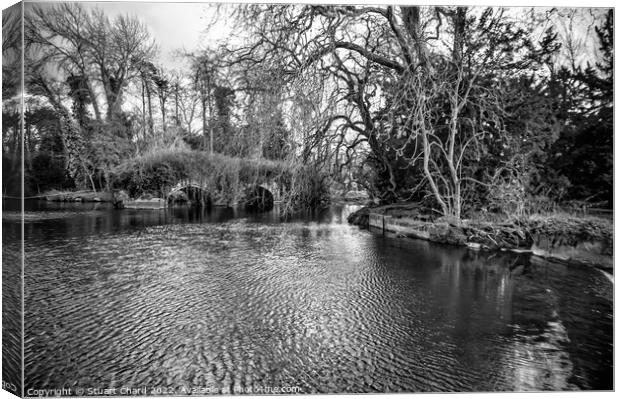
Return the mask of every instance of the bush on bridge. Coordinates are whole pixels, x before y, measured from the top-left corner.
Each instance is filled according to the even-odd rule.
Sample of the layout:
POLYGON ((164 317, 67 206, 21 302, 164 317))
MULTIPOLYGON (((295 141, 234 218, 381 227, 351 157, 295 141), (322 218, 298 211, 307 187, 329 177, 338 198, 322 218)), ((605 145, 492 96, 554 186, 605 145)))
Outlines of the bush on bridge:
POLYGON ((281 181, 288 173, 289 168, 285 162, 262 159, 235 158, 220 154, 214 154, 182 148, 170 148, 153 150, 125 161, 114 172, 114 187, 127 190, 130 196, 134 198, 147 194, 163 197, 180 181, 187 180, 199 182, 205 186, 214 188, 213 194, 215 202, 232 203, 239 199, 248 185, 257 184, 272 180, 281 181))

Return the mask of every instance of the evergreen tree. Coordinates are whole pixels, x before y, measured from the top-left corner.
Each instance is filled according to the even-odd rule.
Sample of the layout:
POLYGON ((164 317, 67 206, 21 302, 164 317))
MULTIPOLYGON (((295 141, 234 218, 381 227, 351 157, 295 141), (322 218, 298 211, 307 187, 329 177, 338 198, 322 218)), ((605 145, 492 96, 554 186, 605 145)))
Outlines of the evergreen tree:
POLYGON ((563 79, 571 79, 577 86, 578 97, 562 135, 554 147, 551 168, 567 177, 571 184, 568 197, 572 199, 606 203, 609 208, 613 207, 613 10, 609 10, 603 25, 595 28, 599 40, 602 60, 594 65, 588 64, 585 69, 580 68, 570 76, 565 75, 563 79))

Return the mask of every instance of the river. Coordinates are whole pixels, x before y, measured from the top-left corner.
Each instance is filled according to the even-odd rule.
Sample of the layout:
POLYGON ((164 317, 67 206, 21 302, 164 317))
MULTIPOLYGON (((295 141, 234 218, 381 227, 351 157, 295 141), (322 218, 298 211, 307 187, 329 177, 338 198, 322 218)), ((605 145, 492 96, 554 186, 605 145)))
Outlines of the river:
MULTIPOLYGON (((252 215, 239 210, 219 208, 206 212, 181 208, 164 211, 112 210, 107 204, 61 204, 32 201, 25 205, 25 389, 96 389, 147 388, 147 394, 175 394, 221 392, 255 392, 276 387, 303 392, 491 391, 613 389, 613 285, 602 273, 591 268, 559 265, 509 253, 485 252, 387 236, 346 224, 346 216, 356 207, 343 205, 284 221, 274 212, 252 215)), ((5 278, 17 269, 10 256, 17 248, 20 231, 19 214, 8 207, 3 210, 4 292, 15 292, 15 280, 5 278)))

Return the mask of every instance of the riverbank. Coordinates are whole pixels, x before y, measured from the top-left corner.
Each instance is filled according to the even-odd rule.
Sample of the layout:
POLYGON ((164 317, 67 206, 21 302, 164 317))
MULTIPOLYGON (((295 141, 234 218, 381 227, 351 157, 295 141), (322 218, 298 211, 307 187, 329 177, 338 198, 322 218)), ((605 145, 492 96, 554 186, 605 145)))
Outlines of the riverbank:
POLYGON ((50 190, 39 197, 43 199, 54 202, 112 202, 113 198, 111 192, 95 192, 86 190, 72 191, 64 191, 50 190))
POLYGON ((117 198, 110 192, 95 192, 83 190, 81 191, 61 191, 53 190, 38 197, 47 201, 56 202, 112 202, 118 207, 132 209, 156 210, 165 208, 166 204, 164 200, 160 198, 142 198, 131 200, 124 191, 117 192, 117 198))
POLYGON ((517 252, 524 252, 547 259, 570 264, 585 264, 600 268, 609 272, 613 271, 613 220, 596 217, 578 217, 567 214, 533 215, 507 219, 500 221, 490 215, 478 219, 452 220, 445 218, 436 218, 420 213, 415 203, 371 207, 365 207, 350 215, 347 222, 368 228, 391 232, 401 236, 448 244, 466 246, 474 250, 486 249, 491 250, 509 250, 517 252))

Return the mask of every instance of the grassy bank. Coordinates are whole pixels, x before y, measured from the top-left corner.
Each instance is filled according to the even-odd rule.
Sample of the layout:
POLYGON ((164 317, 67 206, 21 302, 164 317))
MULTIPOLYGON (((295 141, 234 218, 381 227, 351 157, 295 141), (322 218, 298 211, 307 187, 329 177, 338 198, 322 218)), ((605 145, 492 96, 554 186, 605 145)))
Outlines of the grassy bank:
POLYGON ((475 249, 514 250, 531 252, 536 255, 569 263, 586 263, 606 269, 613 268, 613 220, 591 216, 577 216, 566 213, 541 214, 515 217, 500 217, 494 214, 483 214, 476 218, 457 221, 446 218, 436 218, 420 213, 416 204, 398 204, 363 208, 349 216, 349 223, 367 227, 377 227, 402 235, 446 244, 465 245, 475 249))
POLYGON ((96 192, 83 190, 73 191, 65 191, 51 190, 45 193, 41 196, 48 201, 59 202, 112 202, 112 194, 109 192, 96 192))

